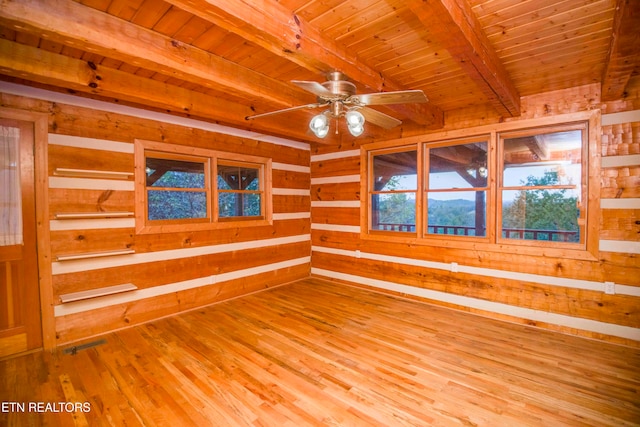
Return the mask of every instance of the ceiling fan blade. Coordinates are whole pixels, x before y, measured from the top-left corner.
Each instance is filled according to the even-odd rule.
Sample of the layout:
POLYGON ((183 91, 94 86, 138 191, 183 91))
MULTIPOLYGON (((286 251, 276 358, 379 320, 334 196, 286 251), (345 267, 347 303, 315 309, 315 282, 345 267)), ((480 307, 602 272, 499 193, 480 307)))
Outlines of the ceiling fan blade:
POLYGON ((321 84, 317 82, 313 81, 304 81, 292 80, 291 82, 295 84, 301 88, 309 92, 321 97, 328 97, 330 98, 335 96, 331 91, 327 89, 321 84))
POLYGON ((355 95, 351 96, 348 100, 355 100, 363 105, 380 105, 389 104, 412 103, 420 103, 429 102, 422 90, 406 90, 404 91, 386 92, 355 95))
POLYGON ((362 107, 357 110, 364 116, 366 121, 368 122, 386 129, 392 128, 402 124, 402 121, 373 109, 365 107, 362 107))
POLYGON ((303 109, 310 109, 322 107, 329 105, 328 103, 316 103, 310 104, 302 105, 284 109, 248 116, 245 117, 246 120, 248 120, 265 117, 278 114, 290 112, 303 109))

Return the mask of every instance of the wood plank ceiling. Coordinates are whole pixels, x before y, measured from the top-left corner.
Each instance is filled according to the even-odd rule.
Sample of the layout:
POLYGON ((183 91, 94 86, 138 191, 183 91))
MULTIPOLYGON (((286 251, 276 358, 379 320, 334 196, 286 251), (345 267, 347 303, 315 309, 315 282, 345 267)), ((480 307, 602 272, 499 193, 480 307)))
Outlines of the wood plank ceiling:
MULTIPOLYGON (((605 99, 621 99, 630 80, 638 77, 640 52, 638 0, 436 0, 84 0, 3 0, 0 9, 0 78, 198 118, 245 129, 319 143, 306 124, 319 110, 303 110, 247 121, 245 116, 315 102, 315 96, 289 82, 294 79, 323 82, 328 72, 339 70, 356 84, 358 93, 418 89, 426 93, 429 103, 376 106, 378 110, 404 121, 401 126, 388 130, 367 123, 361 141, 415 134, 443 127, 445 113, 462 110, 511 118, 520 114, 520 97, 592 83, 601 83, 605 99)), ((338 132, 332 131, 323 143, 353 139, 340 120, 338 132)))

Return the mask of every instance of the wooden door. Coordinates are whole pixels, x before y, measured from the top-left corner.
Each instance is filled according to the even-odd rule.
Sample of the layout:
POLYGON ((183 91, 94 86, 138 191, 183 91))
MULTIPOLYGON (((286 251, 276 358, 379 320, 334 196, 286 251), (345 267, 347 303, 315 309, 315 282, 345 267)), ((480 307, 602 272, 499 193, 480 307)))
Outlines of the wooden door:
POLYGON ((34 174, 34 124, 30 122, 0 118, 0 187, 0 254, 0 357, 6 356, 42 347, 42 329, 40 308, 36 238, 36 224, 34 174))

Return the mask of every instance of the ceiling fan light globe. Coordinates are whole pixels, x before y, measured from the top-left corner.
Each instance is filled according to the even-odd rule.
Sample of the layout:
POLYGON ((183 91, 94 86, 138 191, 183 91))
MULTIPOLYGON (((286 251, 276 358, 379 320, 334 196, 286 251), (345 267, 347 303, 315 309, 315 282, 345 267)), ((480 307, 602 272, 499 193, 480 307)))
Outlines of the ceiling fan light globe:
POLYGON ((328 126, 327 126, 314 131, 313 132, 317 138, 323 138, 328 134, 329 128, 328 126))
POLYGON ((309 127, 316 137, 320 138, 324 138, 328 133, 329 127, 328 119, 325 114, 320 114, 313 117, 309 123, 309 127))
POLYGON ((325 114, 318 114, 312 118, 309 124, 309 126, 312 130, 317 129, 324 127, 328 125, 328 120, 325 114))
POLYGON ((355 137, 360 136, 364 131, 364 127, 361 125, 354 126, 350 125, 348 125, 349 132, 355 137))
POLYGON ((347 123, 350 127, 359 127, 357 126, 363 127, 365 120, 364 116, 359 112, 355 110, 351 110, 346 113, 345 116, 347 123))
POLYGON ((309 127, 316 137, 323 138, 328 134, 328 130, 329 126, 327 117, 324 114, 320 114, 313 117, 309 123, 309 127))
POLYGON ((355 137, 359 136, 363 133, 365 120, 364 116, 359 112, 355 110, 350 110, 345 114, 345 118, 348 128, 349 132, 355 137))

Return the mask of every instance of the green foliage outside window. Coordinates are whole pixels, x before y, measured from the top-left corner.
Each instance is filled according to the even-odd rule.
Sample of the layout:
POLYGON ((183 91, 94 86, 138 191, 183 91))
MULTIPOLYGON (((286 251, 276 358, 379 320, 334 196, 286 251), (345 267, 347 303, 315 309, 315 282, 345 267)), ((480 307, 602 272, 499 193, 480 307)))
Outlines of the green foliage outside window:
POLYGON ((476 215, 475 216, 476 202, 462 199, 446 200, 442 200, 428 199, 428 216, 430 225, 440 225, 455 226, 474 227, 476 215))
POLYGON ((204 163, 169 159, 159 159, 148 156, 146 167, 148 220, 194 219, 207 217, 207 198, 205 190, 205 180, 204 163))
POLYGON ((218 207, 220 218, 235 217, 257 217, 262 215, 262 203, 260 191, 260 169, 255 167, 218 164, 218 170, 217 187, 219 191, 218 200, 218 207))
MULTIPOLYGON (((514 201, 503 204, 503 229, 545 230, 567 232, 565 241, 580 242, 578 224, 579 212, 577 208, 578 202, 578 197, 569 195, 570 190, 549 188, 550 189, 524 189, 516 191, 514 201)), ((545 171, 541 177, 528 176, 523 186, 552 186, 561 183, 557 171, 545 171)), ((556 240, 563 235, 558 233, 536 233, 535 240, 556 240)), ((522 238, 527 239, 534 239, 534 232, 529 230, 522 238)), ((510 237, 506 233, 504 237, 510 237)))

